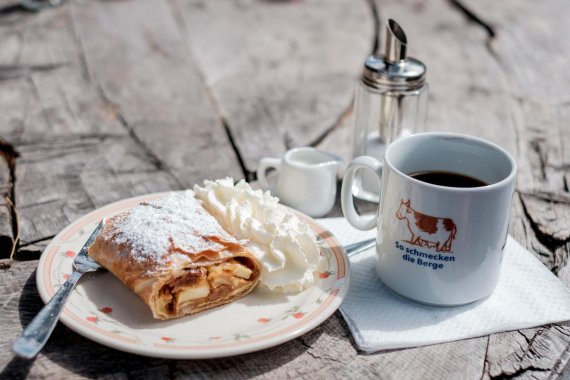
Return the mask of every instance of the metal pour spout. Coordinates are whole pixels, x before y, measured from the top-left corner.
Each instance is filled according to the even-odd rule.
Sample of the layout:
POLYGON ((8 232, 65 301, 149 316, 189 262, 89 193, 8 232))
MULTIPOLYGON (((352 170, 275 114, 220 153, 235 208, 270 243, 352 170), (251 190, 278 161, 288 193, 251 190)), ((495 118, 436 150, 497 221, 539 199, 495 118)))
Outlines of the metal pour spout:
MULTIPOLYGON (((401 132, 402 110, 401 103, 404 96, 398 95, 386 95, 381 105, 381 118, 379 127, 380 139, 383 143, 387 144, 396 139, 401 132)), ((406 58, 406 51, 407 39, 403 29, 394 19, 387 19, 386 28, 385 61, 389 64, 397 64, 406 58)))
POLYGON ((401 27, 396 21, 392 19, 388 19, 386 26, 385 60, 388 62, 393 63, 400 61, 406 58, 406 51, 407 39, 403 29, 401 27))

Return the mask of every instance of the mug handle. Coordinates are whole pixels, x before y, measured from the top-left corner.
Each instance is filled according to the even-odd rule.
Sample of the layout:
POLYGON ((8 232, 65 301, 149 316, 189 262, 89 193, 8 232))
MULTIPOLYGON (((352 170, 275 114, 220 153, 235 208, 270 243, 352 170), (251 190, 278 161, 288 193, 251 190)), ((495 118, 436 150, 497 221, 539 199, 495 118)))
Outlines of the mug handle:
POLYGON ((267 183, 266 173, 268 169, 273 168, 278 171, 279 171, 281 164, 281 159, 273 158, 262 158, 257 169, 257 178, 261 188, 264 190, 270 190, 270 186, 268 182, 267 183))
POLYGON ((369 230, 377 226, 377 218, 375 214, 365 216, 359 215, 354 206, 352 190, 353 186, 354 176, 357 170, 362 168, 370 170, 375 173, 381 185, 381 181, 383 169, 382 163, 373 157, 367 156, 361 156, 356 158, 349 164, 342 184, 341 197, 341 204, 344 215, 352 226, 360 230, 369 230))

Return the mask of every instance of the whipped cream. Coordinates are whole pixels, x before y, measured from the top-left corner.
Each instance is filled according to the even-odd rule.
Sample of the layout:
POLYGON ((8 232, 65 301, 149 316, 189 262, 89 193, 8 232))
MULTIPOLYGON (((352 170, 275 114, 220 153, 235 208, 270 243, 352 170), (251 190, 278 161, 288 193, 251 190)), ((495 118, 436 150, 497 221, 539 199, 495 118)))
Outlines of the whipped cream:
POLYGON ((232 177, 213 181, 204 181, 203 187, 196 185, 194 189, 196 197, 202 201, 203 205, 218 221, 224 228, 238 239, 248 239, 247 249, 263 264, 260 284, 272 291, 284 293, 300 292, 311 285, 320 259, 320 252, 315 233, 290 209, 279 204, 277 198, 261 190, 253 190, 250 185, 243 180, 234 185, 232 177))

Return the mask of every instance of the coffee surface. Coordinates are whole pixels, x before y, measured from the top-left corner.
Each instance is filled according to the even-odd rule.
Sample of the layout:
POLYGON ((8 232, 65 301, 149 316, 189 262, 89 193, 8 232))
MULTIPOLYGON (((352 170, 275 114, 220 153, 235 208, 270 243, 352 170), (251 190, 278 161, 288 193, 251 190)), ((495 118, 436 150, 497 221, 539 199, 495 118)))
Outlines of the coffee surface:
POLYGON ((485 182, 473 177, 457 173, 445 171, 420 171, 418 172, 409 173, 408 175, 418 180, 428 183, 441 186, 463 188, 479 187, 489 185, 485 182))

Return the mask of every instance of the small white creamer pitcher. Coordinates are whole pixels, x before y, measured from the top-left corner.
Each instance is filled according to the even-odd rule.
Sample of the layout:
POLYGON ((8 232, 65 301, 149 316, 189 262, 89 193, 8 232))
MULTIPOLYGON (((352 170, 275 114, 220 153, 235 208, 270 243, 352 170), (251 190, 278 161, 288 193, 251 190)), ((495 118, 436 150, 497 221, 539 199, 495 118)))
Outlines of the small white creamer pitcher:
POLYGON ((328 213, 334 205, 336 197, 336 181, 338 168, 343 159, 338 156, 309 147, 293 148, 286 152, 283 159, 273 158, 263 158, 260 162, 257 172, 257 178, 262 189, 269 190, 280 198, 281 202, 313 217, 319 217, 328 213), (278 172, 277 186, 273 189, 268 183, 266 173, 269 168, 275 168, 278 172))

